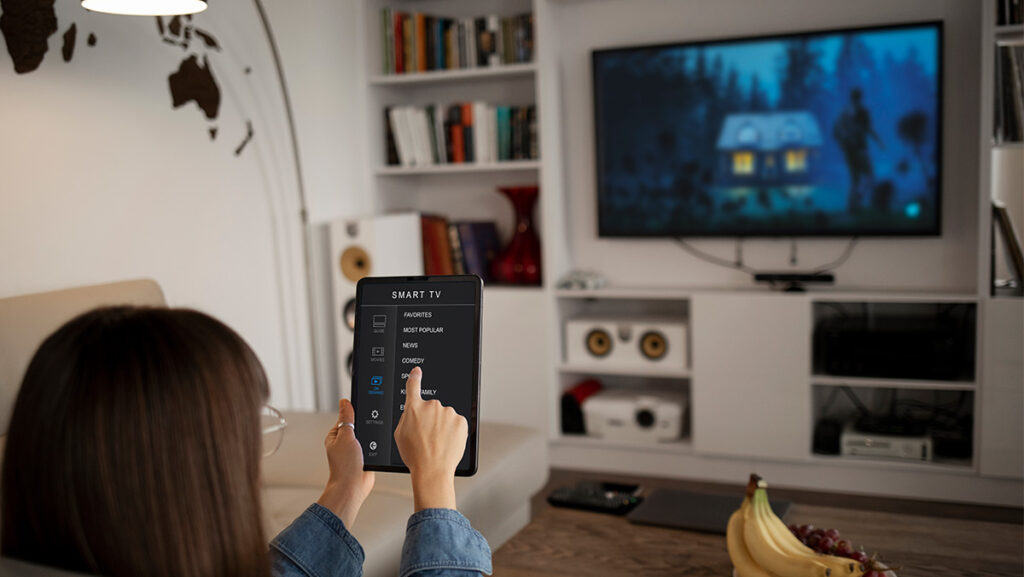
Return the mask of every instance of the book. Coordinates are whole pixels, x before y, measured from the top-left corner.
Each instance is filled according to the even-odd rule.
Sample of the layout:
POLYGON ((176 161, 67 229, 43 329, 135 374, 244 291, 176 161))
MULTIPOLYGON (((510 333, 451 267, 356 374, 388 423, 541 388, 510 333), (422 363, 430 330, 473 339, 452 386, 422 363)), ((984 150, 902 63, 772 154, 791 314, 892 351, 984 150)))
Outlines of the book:
POLYGON ((416 64, 415 60, 416 52, 413 18, 410 14, 403 14, 402 22, 404 57, 404 67, 403 72, 412 72, 416 70, 416 64))
POLYGON ((415 22, 416 59, 416 70, 422 72, 427 70, 427 19, 425 14, 419 13, 414 14, 415 22))
POLYGON ((393 14, 394 22, 393 27, 394 45, 395 73, 403 73, 405 70, 404 29, 402 24, 404 17, 401 12, 395 11, 393 14))
POLYGON ((475 154, 474 129, 474 112, 472 103, 463 103, 461 111, 461 119, 463 130, 463 138, 464 162, 471 163, 479 161, 475 154))
POLYGON ((385 155, 387 165, 397 165, 401 164, 397 148, 397 144, 394 134, 394 127, 391 118, 391 107, 387 107, 384 111, 385 130, 386 134, 385 138, 386 142, 385 155))
POLYGON ((454 163, 490 163, 537 158, 537 129, 534 105, 524 106, 493 105, 482 101, 445 104, 438 103, 421 106, 390 106, 384 108, 384 153, 387 165, 420 166, 454 163))
POLYGON ((472 68, 530 61, 533 56, 533 13, 526 13, 503 17, 492 15, 471 18, 451 18, 419 12, 402 12, 389 8, 381 8, 382 71, 386 74, 472 68))
POLYGON ((411 134, 408 122, 406 110, 401 107, 392 107, 389 112, 389 115, 397 151, 402 166, 411 166, 415 164, 415 159, 411 145, 411 134))
POLYGON ((487 29, 489 36, 489 50, 487 54, 487 65, 492 66, 497 66, 502 64, 501 55, 500 51, 502 44, 500 20, 497 15, 491 15, 487 17, 487 29))
POLYGON ((385 74, 395 74, 394 45, 393 13, 392 9, 388 8, 382 8, 382 31, 383 72, 385 74))
POLYGON ((461 251, 464 262, 464 269, 467 274, 476 274, 486 281, 491 280, 490 269, 490 264, 500 247, 498 239, 496 224, 490 221, 484 222, 463 221, 457 223, 461 251))
POLYGON ((453 270, 450 241, 448 231, 448 224, 446 218, 430 215, 421 215, 421 233, 424 258, 424 271, 426 275, 444 275, 453 274, 453 270))
POLYGON ((451 248, 451 256, 453 268, 453 274, 466 274, 465 262, 457 225, 451 222, 448 226, 449 241, 451 248))
POLYGON ((488 126, 486 104, 481 101, 476 101, 472 103, 472 116, 474 120, 473 127, 473 153, 474 161, 478 163, 484 163, 489 161, 488 154, 489 150, 487 136, 488 126))
POLYGON ((511 109, 507 106, 496 106, 497 128, 497 135, 498 147, 497 160, 501 161, 513 159, 511 150, 512 146, 511 131, 511 109))

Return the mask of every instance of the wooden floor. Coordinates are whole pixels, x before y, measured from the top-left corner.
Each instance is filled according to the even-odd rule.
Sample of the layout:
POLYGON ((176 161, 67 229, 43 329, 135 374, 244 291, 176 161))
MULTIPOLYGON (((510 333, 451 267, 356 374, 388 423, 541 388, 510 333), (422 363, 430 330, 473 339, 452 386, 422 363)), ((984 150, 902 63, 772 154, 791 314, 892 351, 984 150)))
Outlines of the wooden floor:
MULTIPOLYGON (((553 470, 548 485, 534 498, 532 522, 493 554, 496 576, 521 577, 543 577, 569 575, 604 576, 642 575, 647 576, 677 575, 725 577, 732 573, 723 535, 632 525, 622 517, 550 507, 544 498, 555 487, 572 484, 581 478, 639 483, 648 488, 664 487, 724 494, 742 494, 742 486, 591 474, 553 470)), ((786 522, 838 528, 847 539, 903 568, 900 575, 999 577, 1024 575, 1024 512, 1020 509, 943 504, 771 489, 772 496, 794 501, 786 522)))

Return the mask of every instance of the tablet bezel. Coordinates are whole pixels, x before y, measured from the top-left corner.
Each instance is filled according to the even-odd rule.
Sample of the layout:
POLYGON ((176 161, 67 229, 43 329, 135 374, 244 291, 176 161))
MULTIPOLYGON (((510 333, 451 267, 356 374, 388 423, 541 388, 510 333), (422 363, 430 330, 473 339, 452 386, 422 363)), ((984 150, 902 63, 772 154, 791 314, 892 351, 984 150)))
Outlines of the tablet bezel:
MULTIPOLYGON (((359 382, 360 371, 359 360, 364 357, 360 353, 360 332, 364 287, 372 285, 398 285, 416 283, 434 283, 439 284, 465 282, 472 282, 475 290, 474 304, 473 375, 472 393, 470 415, 463 415, 468 420, 468 435, 466 451, 470 454, 466 469, 456 469, 455 475, 465 477, 476 475, 478 468, 479 401, 481 376, 482 303, 483 281, 478 275, 437 275, 426 276, 364 277, 358 281, 356 289, 356 306, 353 354, 352 385, 350 395, 354 411, 358 415, 358 403, 355 384, 359 382)), ((363 464, 366 471, 410 473, 407 466, 363 464)), ((357 440, 360 428, 356 421, 355 430, 357 440)))

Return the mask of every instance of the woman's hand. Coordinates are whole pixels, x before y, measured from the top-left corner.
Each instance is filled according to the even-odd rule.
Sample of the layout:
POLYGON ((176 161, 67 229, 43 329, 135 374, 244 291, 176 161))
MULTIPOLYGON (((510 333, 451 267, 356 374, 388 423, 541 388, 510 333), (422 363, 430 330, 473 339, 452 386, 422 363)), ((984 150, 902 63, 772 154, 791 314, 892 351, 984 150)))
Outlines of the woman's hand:
POLYGON ((347 528, 351 529, 360 508, 374 486, 375 478, 374 472, 363 472, 363 453, 359 441, 355 438, 354 429, 349 426, 338 426, 342 422, 353 423, 355 418, 352 403, 345 398, 339 402, 339 420, 326 435, 325 444, 330 472, 329 479, 324 491, 317 503, 329 509, 342 520, 347 528))
POLYGON ((454 482, 454 472, 465 451, 468 432, 468 424, 465 418, 457 414, 453 408, 443 406, 438 400, 424 401, 421 396, 421 385, 422 371, 417 367, 412 370, 406 383, 405 408, 395 431, 395 440, 401 456, 411 473, 416 511, 431 508, 456 509, 454 482))

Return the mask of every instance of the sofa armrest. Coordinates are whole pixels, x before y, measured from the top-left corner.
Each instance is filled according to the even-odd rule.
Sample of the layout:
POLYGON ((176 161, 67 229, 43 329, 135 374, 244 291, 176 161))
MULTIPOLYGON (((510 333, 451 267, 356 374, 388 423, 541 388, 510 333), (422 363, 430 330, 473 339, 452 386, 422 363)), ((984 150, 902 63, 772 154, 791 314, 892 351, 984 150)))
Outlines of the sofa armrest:
POLYGON ((324 445, 326 434, 337 421, 337 413, 285 412, 283 414, 288 423, 281 445, 275 454, 262 460, 263 485, 269 487, 300 487, 323 488, 327 481, 329 473, 324 445))

